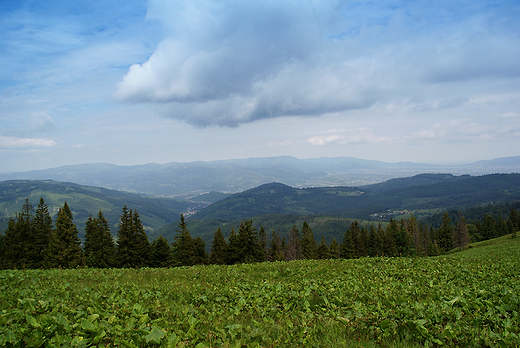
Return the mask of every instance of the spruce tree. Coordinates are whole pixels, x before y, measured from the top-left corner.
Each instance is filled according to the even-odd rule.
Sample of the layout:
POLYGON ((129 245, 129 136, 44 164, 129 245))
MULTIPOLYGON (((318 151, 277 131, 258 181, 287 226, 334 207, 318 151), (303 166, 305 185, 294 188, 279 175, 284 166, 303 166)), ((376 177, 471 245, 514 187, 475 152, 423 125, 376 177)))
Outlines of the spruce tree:
POLYGON ((226 251, 226 264, 231 265, 240 262, 240 240, 237 234, 234 230, 233 228, 232 228, 229 236, 226 251))
POLYGON ((3 259, 4 268, 11 269, 18 268, 19 264, 19 250, 21 247, 21 242, 17 231, 16 224, 15 220, 11 217, 8 222, 8 226, 5 231, 4 242, 4 255, 3 259))
POLYGON ((356 251, 357 257, 364 257, 368 255, 367 252, 366 246, 368 242, 368 237, 365 229, 362 225, 357 236, 356 241, 356 251))
POLYGON ((171 262, 171 249, 170 245, 167 240, 163 236, 159 236, 157 239, 152 242, 151 249, 151 261, 150 263, 151 267, 160 268, 165 268, 170 266, 171 262))
POLYGON ((38 267, 36 258, 37 252, 35 236, 33 232, 34 215, 33 208, 26 197, 21 212, 16 214, 16 221, 11 218, 8 223, 8 227, 5 232, 4 245, 5 250, 4 257, 4 264, 6 268, 24 269, 38 267))
POLYGON ((495 238, 497 235, 495 222, 492 216, 485 214, 481 227, 481 234, 482 240, 487 240, 495 238))
POLYGON ((502 217, 501 216, 497 219, 496 224, 496 229, 495 227, 497 237, 503 236, 509 233, 509 229, 508 229, 506 220, 502 217))
POLYGON ((342 258, 348 259, 352 259, 357 257, 357 250, 356 243, 358 239, 359 230, 359 226, 357 220, 351 223, 350 228, 345 232, 343 241, 340 247, 340 254, 342 258))
POLYGON ((262 252, 263 256, 263 260, 268 260, 268 250, 267 235, 265 230, 263 226, 261 226, 258 232, 258 243, 262 252))
MULTIPOLYGON (((398 251, 395 240, 396 230, 396 225, 391 223, 390 223, 387 227, 382 236, 383 240, 383 255, 389 257, 393 257, 398 256, 398 251)), ((392 223, 392 220, 395 222, 395 220, 392 219, 391 220, 392 223)))
POLYGON ((46 262, 49 258, 49 246, 53 231, 53 223, 49 213, 48 208, 42 196, 35 212, 33 223, 34 245, 32 257, 34 264, 33 263, 34 268, 41 268, 46 266, 46 262))
POLYGON ((115 260, 116 250, 114 240, 113 240, 108 222, 104 217, 101 210, 100 210, 97 217, 93 218, 89 215, 85 228, 85 236, 84 249, 86 266, 94 268, 108 268, 116 266, 115 260))
POLYGON ((122 213, 119 220, 118 227, 117 235, 116 252, 116 259, 118 267, 123 268, 129 268, 134 267, 134 259, 135 257, 132 242, 133 244, 132 231, 132 211, 129 211, 126 205, 122 208, 122 213))
POLYGON ((453 235, 453 245, 461 250, 467 246, 469 244, 470 240, 469 234, 466 226, 466 222, 464 217, 461 211, 459 211, 458 214, 458 221, 454 230, 453 235))
POLYGON ((339 258, 340 256, 339 244, 335 238, 333 238, 333 239, 330 245, 329 244, 330 257, 334 259, 339 258))
POLYGON ((511 221, 513 231, 511 232, 516 232, 520 227, 520 217, 517 212, 513 207, 510 212, 510 213, 508 221, 511 221))
POLYGON ((238 231, 239 249, 239 263, 246 263, 259 262, 264 261, 264 254, 258 242, 256 230, 252 225, 252 220, 242 221, 238 231))
POLYGON ((268 256, 268 260, 273 262, 274 261, 280 261, 284 260, 284 255, 282 250, 281 245, 280 239, 277 233, 273 229, 272 233, 272 237, 269 244, 268 256))
POLYGON ((55 268, 73 268, 84 265, 84 258, 76 226, 73 222, 73 215, 66 202, 65 202, 63 207, 58 212, 54 230, 49 245, 49 257, 46 263, 48 267, 55 268))
POLYGON ((368 256, 372 257, 376 256, 376 232, 375 228, 373 224, 370 224, 370 225, 366 247, 368 256))
POLYGON ((443 216, 442 225, 437 231, 437 242, 440 249, 442 253, 445 253, 452 249, 453 245, 453 228, 451 219, 449 216, 448 212, 445 212, 443 216))
POLYGON ((5 239, 2 233, 0 233, 0 269, 4 269, 7 268, 5 257, 5 239))
POLYGON ((317 249, 318 247, 311 229, 308 225, 307 221, 304 221, 301 232, 301 248, 303 255, 304 259, 313 259, 317 258, 317 249))
POLYGON ((204 242, 200 236, 198 236, 192 240, 192 247, 193 253, 190 260, 190 264, 193 265, 201 265, 208 264, 208 258, 205 247, 205 243, 204 242))
POLYGON ((151 247, 146 234, 144 228, 137 211, 127 210, 129 209, 124 205, 118 226, 116 252, 116 258, 118 266, 122 268, 137 268, 146 267, 149 265, 150 259, 151 247))
POLYGON ((412 245, 411 251, 410 249, 411 254, 421 254, 422 252, 422 245, 419 231, 419 227, 417 223, 417 220, 414 215, 410 215, 412 216, 406 221, 407 231, 408 237, 411 242, 410 244, 412 245))
POLYGON ((29 202, 28 198, 26 198, 21 212, 17 214, 16 233, 19 239, 18 258, 18 268, 33 268, 35 260, 33 258, 36 254, 35 236, 33 232, 34 215, 34 211, 32 206, 29 202))
POLYGON ((149 266, 151 253, 151 246, 149 242, 148 237, 145 231, 139 215, 137 211, 134 211, 132 215, 132 226, 133 246, 135 250, 135 267, 140 268, 149 266))
POLYGON ((226 264, 226 254, 227 244, 224 237, 220 227, 215 231, 210 253, 209 263, 221 265, 226 264))
POLYGON ((330 251, 327 245, 326 244, 324 236, 323 237, 322 235, 320 244, 318 247, 316 251, 316 258, 321 260, 325 259, 329 259, 331 257, 330 255, 330 251))
POLYGON ((285 254, 285 260, 288 261, 303 259, 303 254, 301 248, 299 233, 299 232, 295 225, 292 226, 294 227, 290 230, 289 235, 289 240, 287 246, 287 248, 285 254))
POLYGON ((190 232, 185 221, 184 215, 182 213, 180 216, 180 221, 176 230, 176 234, 174 238, 174 242, 172 244, 172 250, 173 266, 192 266, 192 258, 195 254, 193 242, 190 232))

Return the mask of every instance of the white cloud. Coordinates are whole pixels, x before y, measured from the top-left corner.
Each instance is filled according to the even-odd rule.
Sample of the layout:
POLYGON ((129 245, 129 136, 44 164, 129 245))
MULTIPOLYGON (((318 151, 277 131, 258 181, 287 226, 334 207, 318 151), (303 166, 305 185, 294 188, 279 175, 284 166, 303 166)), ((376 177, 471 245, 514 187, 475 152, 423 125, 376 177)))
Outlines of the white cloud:
MULTIPOLYGON (((197 1, 175 2, 151 0, 148 9, 148 18, 162 23, 166 36, 146 62, 132 65, 119 84, 115 96, 118 100, 133 103, 153 103, 163 115, 199 126, 235 126, 260 119, 291 115, 319 116, 331 112, 365 109, 377 104, 393 104, 396 99, 431 99, 425 102, 414 102, 416 111, 449 109, 487 97, 471 97, 468 88, 460 88, 462 84, 491 78, 500 79, 520 77, 520 65, 517 59, 520 52, 520 39, 516 34, 518 27, 512 14, 502 8, 494 9, 483 3, 466 3, 454 5, 447 2, 433 5, 407 3, 389 6, 364 3, 269 1, 197 1), (507 19, 499 20, 498 13, 507 19)), ((440 133, 416 134, 420 137, 439 137, 440 133)))
POLYGON ((45 139, 23 138, 12 137, 0 136, 0 149, 28 149, 53 147, 57 145, 56 141, 45 139))
POLYGON ((371 130, 364 128, 360 128, 355 130, 330 130, 323 133, 328 133, 330 134, 325 134, 313 136, 307 139, 307 142, 313 145, 325 145, 332 144, 336 145, 357 144, 380 143, 386 142, 390 142, 392 138, 386 137, 379 137, 374 135, 371 130))

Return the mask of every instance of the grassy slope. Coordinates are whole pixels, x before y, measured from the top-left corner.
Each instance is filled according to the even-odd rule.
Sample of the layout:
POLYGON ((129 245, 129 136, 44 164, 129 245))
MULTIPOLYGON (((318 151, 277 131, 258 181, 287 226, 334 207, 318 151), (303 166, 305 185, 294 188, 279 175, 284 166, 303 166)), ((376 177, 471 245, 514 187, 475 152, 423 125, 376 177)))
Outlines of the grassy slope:
POLYGON ((442 344, 449 347, 486 346, 518 346, 520 334, 520 280, 517 273, 520 259, 520 239, 503 238, 478 244, 465 251, 433 258, 367 258, 355 260, 300 261, 228 266, 200 266, 187 268, 127 270, 1 271, 0 279, 0 338, 18 339, 45 336, 50 341, 59 338, 81 344, 144 346, 156 342, 158 346, 193 346, 317 347, 331 347, 422 346, 428 344, 442 344))

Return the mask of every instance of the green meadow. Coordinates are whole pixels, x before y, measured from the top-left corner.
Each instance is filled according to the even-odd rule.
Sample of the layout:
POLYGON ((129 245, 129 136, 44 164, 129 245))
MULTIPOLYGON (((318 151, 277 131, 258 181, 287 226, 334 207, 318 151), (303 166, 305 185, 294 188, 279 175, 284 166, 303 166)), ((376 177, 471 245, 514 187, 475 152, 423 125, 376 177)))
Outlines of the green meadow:
POLYGON ((467 250, 429 258, 368 258, 345 260, 308 260, 223 266, 199 266, 161 269, 0 270, 0 346, 13 347, 313 347, 514 347, 520 344, 520 239, 508 236, 471 245, 467 250))

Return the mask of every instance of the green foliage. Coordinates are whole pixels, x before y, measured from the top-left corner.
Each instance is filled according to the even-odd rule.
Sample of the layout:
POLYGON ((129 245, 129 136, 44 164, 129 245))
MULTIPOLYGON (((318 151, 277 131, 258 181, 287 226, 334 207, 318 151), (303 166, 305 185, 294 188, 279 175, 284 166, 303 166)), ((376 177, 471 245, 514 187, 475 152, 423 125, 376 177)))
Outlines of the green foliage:
POLYGON ((378 192, 371 192, 363 189, 351 187, 324 187, 299 189, 276 183, 267 184, 233 195, 207 207, 194 215, 198 219, 221 219, 228 220, 252 218, 254 216, 270 214, 283 214, 304 215, 308 214, 366 218, 375 213, 384 212, 390 209, 406 209, 410 210, 442 208, 447 209, 454 208, 459 209, 489 202, 506 202, 514 200, 520 200, 520 174, 494 174, 474 177, 464 176, 427 185, 414 185, 397 189, 378 192))
POLYGON ((145 232, 137 211, 128 210, 127 206, 124 206, 121 215, 117 234, 118 238, 116 246, 116 259, 119 267, 128 268, 138 268, 148 266, 150 259, 151 247, 149 243, 148 238, 145 232))
POLYGON ((171 264, 171 249, 170 245, 164 237, 160 236, 155 240, 154 240, 151 246, 151 257, 150 266, 160 268, 169 267, 171 264))
POLYGON ((74 268, 84 265, 84 257, 78 236, 78 231, 75 224, 73 222, 73 217, 67 203, 65 201, 63 208, 59 210, 55 224, 55 228, 51 237, 49 246, 47 266, 50 268, 74 268))
POLYGON ((437 232, 437 241, 440 248, 442 252, 446 252, 450 250, 453 246, 453 235, 454 231, 451 220, 448 213, 444 213, 443 222, 440 228, 437 232))
MULTIPOLYGON (((304 259, 313 259, 318 258, 317 251, 318 247, 315 239, 311 229, 306 221, 303 222, 301 233, 301 248, 303 255, 304 259)), ((322 235, 322 241, 325 241, 322 235)))
POLYGON ((520 280, 516 277, 520 252, 520 239, 502 238, 476 244, 462 252, 432 258, 363 258, 355 260, 301 260, 288 263, 273 262, 227 266, 201 266, 165 269, 145 269, 6 270, 0 272, 0 346, 49 346, 168 347, 183 346, 198 347, 417 347, 516 347, 520 339, 520 280))
POLYGON ((120 212, 123 205, 131 206, 140 212, 142 221, 145 226, 156 229, 173 222, 179 214, 189 208, 194 208, 197 204, 186 201, 180 201, 175 199, 144 196, 137 194, 97 187, 80 185, 69 182, 59 182, 48 180, 13 180, 0 182, 0 190, 2 194, 0 200, 0 217, 7 221, 11 218, 16 218, 16 214, 20 209, 20 202, 27 198, 35 208, 42 197, 44 199, 51 217, 55 218, 55 212, 62 207, 64 201, 69 202, 74 214, 74 219, 78 229, 78 236, 83 239, 83 230, 89 216, 95 216, 101 208, 105 213, 105 218, 109 221, 112 230, 116 230, 120 212))
POLYGON ((87 266, 95 268, 108 268, 116 266, 115 258, 116 252, 115 244, 111 234, 110 228, 108 222, 104 217, 100 209, 97 217, 93 218, 90 216, 86 223, 84 248, 86 264, 87 266))
POLYGON ((220 226, 215 232, 210 254, 209 261, 212 264, 216 264, 221 265, 226 264, 226 254, 227 244, 221 231, 220 226))

